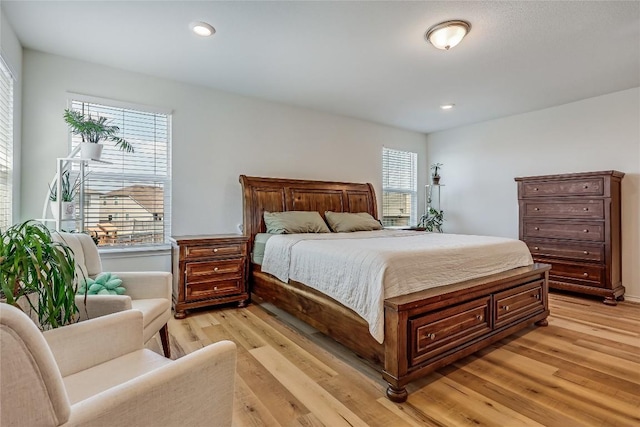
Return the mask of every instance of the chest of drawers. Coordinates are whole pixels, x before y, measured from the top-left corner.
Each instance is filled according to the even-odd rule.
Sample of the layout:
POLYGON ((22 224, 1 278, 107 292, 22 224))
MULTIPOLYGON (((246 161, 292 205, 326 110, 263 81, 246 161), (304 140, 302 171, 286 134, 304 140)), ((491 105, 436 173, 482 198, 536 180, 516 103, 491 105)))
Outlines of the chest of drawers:
POLYGON ((549 287, 605 297, 604 303, 614 305, 623 298, 625 290, 621 282, 621 183, 624 173, 616 171, 525 177, 517 178, 519 207, 519 238, 527 244, 535 261, 553 265, 549 277, 549 287))
POLYGON ((248 238, 240 235, 210 235, 206 236, 185 236, 172 238, 173 294, 175 317, 179 319, 185 317, 187 309, 210 306, 232 302, 238 302, 239 307, 243 307, 249 297, 247 286, 247 268, 248 238))

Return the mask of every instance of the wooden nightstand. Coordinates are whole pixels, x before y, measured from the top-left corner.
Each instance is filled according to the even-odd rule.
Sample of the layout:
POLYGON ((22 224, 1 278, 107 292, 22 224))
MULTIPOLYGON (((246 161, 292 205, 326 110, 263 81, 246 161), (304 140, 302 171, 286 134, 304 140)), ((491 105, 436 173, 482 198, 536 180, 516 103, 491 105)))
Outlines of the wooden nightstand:
POLYGON ((239 235, 196 235, 172 237, 173 298, 175 314, 175 318, 180 319, 185 317, 188 309, 215 305, 238 301, 238 307, 244 307, 249 297, 247 282, 247 271, 248 237, 239 235))

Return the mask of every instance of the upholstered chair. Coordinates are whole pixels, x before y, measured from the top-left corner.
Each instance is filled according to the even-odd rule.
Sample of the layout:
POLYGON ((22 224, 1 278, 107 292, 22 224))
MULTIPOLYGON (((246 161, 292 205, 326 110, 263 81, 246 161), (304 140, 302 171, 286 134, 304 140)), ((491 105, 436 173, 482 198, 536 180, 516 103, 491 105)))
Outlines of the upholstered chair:
POLYGON ((220 341, 173 361, 145 348, 143 344, 143 314, 136 310, 127 310, 44 332, 40 331, 28 316, 15 307, 0 302, 0 426, 201 426, 205 425, 232 426, 236 348, 235 343, 228 341, 220 341))
MULTIPOLYGON (((171 310, 172 292, 171 287, 172 275, 167 272, 111 272, 118 276, 123 282, 122 286, 126 288, 125 295, 89 295, 85 304, 84 296, 76 296, 76 303, 79 307, 81 320, 92 319, 103 315, 134 308, 142 312, 144 325, 143 337, 145 343, 159 332, 165 357, 170 357, 170 348, 167 324, 171 316, 171 310)), ((73 251, 77 269, 81 270, 85 277, 94 278, 103 271, 98 249, 90 236, 80 233, 71 233, 61 232, 53 234, 53 238, 67 244, 73 251)))

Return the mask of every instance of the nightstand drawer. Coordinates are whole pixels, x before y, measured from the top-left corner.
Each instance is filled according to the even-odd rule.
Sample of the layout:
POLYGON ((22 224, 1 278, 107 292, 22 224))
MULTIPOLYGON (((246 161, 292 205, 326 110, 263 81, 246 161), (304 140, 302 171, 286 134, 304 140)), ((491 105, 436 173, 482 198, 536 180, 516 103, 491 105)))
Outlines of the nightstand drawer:
POLYGON ((227 295, 231 295, 243 292, 243 280, 241 277, 233 280, 214 281, 201 283, 191 283, 186 285, 186 301, 192 301, 219 297, 227 295))
POLYGON ((244 248, 247 246, 243 243, 239 243, 237 244, 205 245, 201 246, 188 246, 185 250, 187 259, 211 257, 220 257, 239 256, 244 255, 244 248))
POLYGON ((236 259, 214 261, 192 262, 187 263, 185 270, 187 284, 205 282, 213 280, 224 280, 238 278, 243 274, 245 258, 238 258, 236 259))
POLYGON ((590 241, 604 241, 604 228, 605 224, 601 222, 595 222, 557 221, 536 221, 530 220, 524 222, 524 237, 529 238, 551 238, 590 241))
POLYGON ((595 218, 599 219, 604 218, 604 200, 600 199, 595 199, 591 200, 571 201, 563 201, 555 200, 551 201, 543 200, 528 200, 523 203, 524 215, 527 217, 567 218, 595 218))
POLYGON ((595 196, 600 196, 604 195, 604 180, 599 176, 594 178, 588 178, 568 180, 539 182, 523 182, 521 197, 545 197, 568 196, 582 196, 586 195, 595 196))

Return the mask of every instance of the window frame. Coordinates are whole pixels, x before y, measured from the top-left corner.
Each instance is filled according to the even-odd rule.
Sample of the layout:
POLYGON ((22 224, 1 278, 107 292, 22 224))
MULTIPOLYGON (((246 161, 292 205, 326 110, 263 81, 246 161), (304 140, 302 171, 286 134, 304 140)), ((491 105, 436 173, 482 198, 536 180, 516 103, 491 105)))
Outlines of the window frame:
POLYGON ((405 228, 417 225, 418 217, 418 153, 412 151, 393 148, 383 146, 382 155, 382 212, 381 219, 385 228, 405 228), (387 186, 388 179, 385 181, 385 169, 387 174, 391 173, 387 165, 389 161, 387 154, 389 152, 395 152, 403 154, 408 154, 410 158, 410 165, 407 169, 411 183, 412 189, 387 186), (410 198, 410 210, 408 224, 389 224, 385 217, 392 217, 386 210, 387 205, 386 198, 386 194, 409 194, 410 198))
POLYGON ((7 79, 8 84, 7 117, 7 130, 6 147, 3 145, 0 149, 6 156, 6 165, 0 164, 0 168, 6 167, 6 179, 0 181, 5 181, 6 187, 5 191, 4 202, 0 203, 0 229, 4 229, 10 227, 13 223, 14 214, 15 212, 14 199, 15 187, 14 189, 15 159, 14 155, 15 147, 15 134, 14 130, 15 124, 15 86, 17 80, 14 73, 9 65, 0 53, 0 71, 7 79))
MULTIPOLYGON (((101 253, 134 252, 156 251, 170 249, 172 207, 171 202, 172 178, 172 120, 173 110, 165 108, 145 105, 69 92, 67 92, 67 108, 72 109, 74 102, 96 104, 109 108, 131 110, 152 114, 165 115, 167 123, 167 138, 166 177, 162 178, 157 175, 152 175, 145 179, 138 174, 126 173, 115 173, 111 174, 102 172, 96 175, 107 177, 112 176, 127 182, 158 182, 162 181, 163 187, 163 243, 125 243, 98 247, 101 253)), ((73 135, 69 130, 68 135, 68 146, 70 151, 74 149, 73 135)), ((84 229, 87 212, 81 213, 84 229)))

